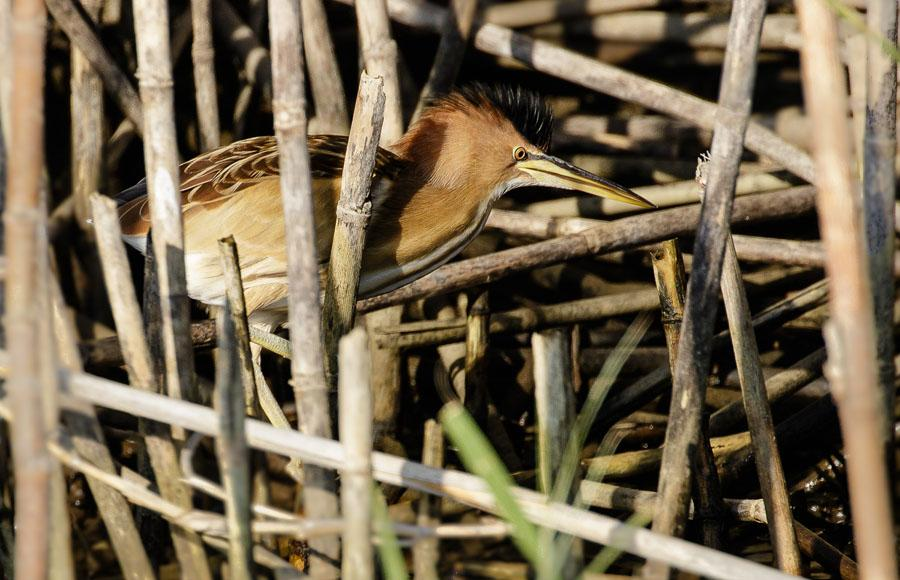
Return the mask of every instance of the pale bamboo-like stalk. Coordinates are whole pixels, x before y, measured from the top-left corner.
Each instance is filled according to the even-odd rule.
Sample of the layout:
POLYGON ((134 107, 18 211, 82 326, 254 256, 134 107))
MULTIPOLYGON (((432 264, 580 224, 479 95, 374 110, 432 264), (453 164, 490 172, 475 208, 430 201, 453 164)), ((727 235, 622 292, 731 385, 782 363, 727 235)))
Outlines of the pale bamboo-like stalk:
POLYGON ((304 48, 307 65, 310 75, 310 84, 315 105, 317 129, 322 133, 335 134, 347 134, 350 124, 347 114, 346 98, 335 52, 335 48, 329 30, 324 4, 322 0, 302 0, 301 7, 304 48))
MULTIPOLYGON (((286 230, 289 287, 288 292, 289 321, 293 344, 298 345, 291 360, 292 382, 297 407, 299 428, 303 433, 326 438, 332 438, 331 414, 329 408, 328 385, 325 374, 319 294, 318 260, 316 247, 312 184, 307 146, 305 85, 301 41, 299 0, 269 0, 269 27, 271 41, 275 131, 279 149, 280 179, 286 230)), ((315 466, 305 468, 303 499, 305 513, 312 518, 336 517, 338 507, 333 474, 315 466)), ((313 577, 330 577, 338 574, 335 564, 339 557, 339 543, 333 538, 321 538, 309 543, 315 555, 310 562, 310 572, 313 577)))
POLYGON ((192 51, 193 71, 201 149, 205 151, 217 148, 220 144, 219 117, 215 69, 215 52, 213 42, 210 5, 212 0, 191 0, 191 12, 193 35, 192 51))
POLYGON ((563 329, 556 328, 532 333, 531 343, 534 354, 535 408, 538 425, 537 441, 539 470, 538 477, 539 489, 546 494, 551 493, 555 476, 559 470, 568 438, 575 416, 575 395, 572 383, 572 365, 569 333, 563 329))
POLYGON ((374 568, 372 538, 372 472, 371 457, 373 441, 372 418, 373 405, 370 377, 372 373, 365 330, 358 328, 341 338, 339 345, 339 373, 338 377, 339 401, 340 438, 345 451, 345 459, 342 469, 341 499, 344 518, 342 577, 351 580, 365 580, 374 578, 374 568))
POLYGON ((4 221, 6 257, 6 301, 5 324, 11 361, 9 377, 5 385, 6 398, 15 421, 9 426, 15 478, 15 572, 17 580, 47 578, 49 557, 52 460, 46 448, 48 426, 45 419, 40 327, 44 314, 41 310, 42 275, 47 269, 40 266, 40 260, 46 260, 46 247, 41 241, 44 206, 41 199, 42 173, 44 158, 44 47, 46 31, 46 12, 41 0, 13 0, 11 20, 11 91, 9 107, 10 143, 16 143, 8 152, 7 197, 5 201, 4 221))
POLYGON ((250 580, 253 576, 251 549, 253 544, 250 528, 250 466, 248 449, 244 431, 245 405, 241 376, 240 361, 234 337, 235 327, 230 308, 228 304, 219 311, 217 319, 219 349, 216 364, 216 382, 214 402, 219 418, 219 428, 220 436, 215 439, 217 456, 225 493, 225 508, 228 533, 229 577, 233 580, 250 580))
MULTIPOLYGON (((787 580, 793 577, 750 561, 639 528, 629 528, 625 534, 620 520, 560 503, 548 502, 546 497, 531 490, 517 487, 512 490, 528 518, 537 524, 591 541, 612 546, 642 557, 662 560, 682 570, 724 580, 787 580)), ((212 409, 156 394, 142 392, 93 375, 64 373, 73 394, 95 404, 214 436, 218 436, 218 420, 212 409)), ((391 455, 376 452, 372 455, 373 477, 382 482, 445 496, 496 514, 496 505, 487 484, 478 477, 456 471, 435 469, 391 455)), ((252 419, 246 422, 248 444, 254 448, 301 458, 307 463, 315 463, 331 469, 340 469, 345 460, 345 450, 339 442, 294 432, 287 432, 252 419)))
POLYGON ((766 385, 751 319, 750 310, 733 242, 729 239, 726 243, 721 285, 742 392, 761 491, 764 499, 771 539, 778 567, 789 574, 802 575, 803 564, 798 547, 784 472, 775 437, 774 423, 767 398, 766 385))
POLYGON ((403 135, 403 125, 401 95, 398 70, 398 57, 396 43, 391 36, 386 0, 357 0, 355 4, 363 61, 366 70, 370 75, 383 78, 385 100, 384 123, 381 139, 381 144, 390 145, 403 135))
MULTIPOLYGON (((440 555, 438 538, 421 539, 414 545, 412 550, 414 575, 415 580, 437 580, 439 577, 437 568, 440 555)), ((423 465, 441 468, 444 460, 444 442, 442 430, 440 425, 435 419, 427 419, 424 425, 422 460, 423 465)), ((427 494, 423 494, 418 502, 416 520, 418 526, 437 526, 440 521, 440 504, 427 494)))
MULTIPOLYGON (((398 67, 397 45, 390 35, 390 24, 385 0, 361 0, 355 4, 364 67, 369 74, 383 78, 384 85, 385 103, 384 122, 379 142, 384 146, 392 144, 402 136, 404 128, 398 67)), ((393 437, 401 388, 401 363, 398 349, 370 343, 372 367, 380 370, 373 378, 373 393, 378 406, 376 414, 379 436, 393 437)), ((365 318, 367 327, 375 328, 400 324, 403 308, 394 307, 375 312, 365 318)))
MULTIPOLYGON (((894 209, 895 199, 895 157, 897 149, 896 122, 897 68, 895 60, 885 53, 880 43, 870 39, 867 43, 866 100, 866 119, 863 143, 863 195, 864 219, 875 315, 879 376, 885 399, 883 406, 888 424, 892 423, 895 398, 893 324, 894 281, 895 223, 894 209)), ((889 43, 896 44, 898 37, 898 14, 896 2, 889 0, 872 0, 867 3, 867 24, 889 43)), ((893 456, 893 438, 889 429, 884 434, 887 457, 893 456)))
MULTIPOLYGON (((143 330, 144 326, 135 291, 132 282, 126 253, 121 238, 121 233, 115 201, 95 194, 92 198, 92 210, 104 279, 130 381, 135 388, 150 392, 157 392, 157 381, 149 347, 143 330)), ((192 506, 190 489, 182 482, 174 443, 169 429, 161 423, 147 422, 143 427, 145 444, 161 495, 169 501, 187 510, 192 506)), ((203 579, 211 578, 202 543, 198 536, 185 530, 172 528, 173 542, 180 565, 193 578, 203 579)))
MULTIPOLYGON (((652 515, 657 508, 657 493, 650 491, 638 490, 606 483, 585 480, 580 483, 579 490, 582 501, 587 505, 607 509, 630 511, 652 515)), ((766 513, 761 499, 725 499, 724 505, 730 515, 739 521, 746 521, 766 524, 766 513)), ((695 507, 692 503, 689 511, 692 518, 697 516, 695 507)))
MULTIPOLYGON (((685 315, 674 368, 672 400, 658 489, 661 508, 652 525, 653 531, 680 536, 683 531, 689 501, 692 455, 700 439, 703 403, 709 369, 714 319, 718 309, 718 292, 724 246, 730 231, 729 217, 732 213, 734 191, 745 133, 749 119, 759 40, 766 7, 765 0, 738 0, 733 5, 711 153, 710 174, 695 245, 692 272, 688 285, 685 315)), ((661 577, 668 573, 665 567, 650 565, 647 571, 650 576, 661 577)))
MULTIPOLYGON (((87 481, 109 536, 124 577, 130 580, 137 580, 153 577, 153 571, 139 534, 128 502, 121 494, 92 477, 88 476, 87 481)), ((115 473, 115 464, 107 446, 102 429, 93 406, 89 404, 72 401, 68 407, 62 410, 62 419, 72 437, 72 441, 79 454, 107 473, 115 473)), ((61 365, 73 371, 79 372, 83 370, 81 357, 77 347, 74 318, 67 315, 64 299, 57 281, 51 278, 50 283, 53 328, 61 365)))
POLYGON ((341 188, 330 255, 323 310, 323 327, 327 358, 326 368, 333 385, 337 368, 337 348, 340 338, 349 332, 353 325, 360 271, 368 224, 371 214, 371 186, 384 114, 385 98, 382 79, 370 76, 363 71, 361 78, 341 176, 341 188))
POLYGON ((831 317, 825 334, 830 360, 827 370, 838 409, 847 461, 851 508, 854 519, 854 535, 862 578, 897 579, 897 557, 893 526, 888 474, 883 450, 884 418, 884 397, 879 387, 875 323, 867 254, 856 184, 851 175, 852 159, 849 147, 850 135, 843 120, 847 107, 847 89, 839 56, 836 18, 829 7, 815 0, 798 0, 797 7, 804 41, 801 52, 801 67, 805 103, 811 117, 813 129, 813 153, 817 168, 818 210, 820 227, 826 251, 831 317))
MULTIPOLYGON (((10 109, 11 105, 12 57, 11 43, 12 33, 12 0, 0 0, 0 129, 4 143, 9 143, 10 135, 10 109)), ((0 187, 6 188, 6 178, 4 173, 0 182, 0 187)), ((5 163, 5 153, 3 162, 5 163)))
POLYGON ((863 166, 863 143, 866 130, 867 105, 866 101, 867 69, 867 45, 871 42, 876 45, 860 31, 849 36, 843 43, 843 58, 846 62, 848 81, 850 119, 853 139, 851 148, 854 158, 856 167, 861 171, 863 166))
MULTIPOLYGON (((575 421, 575 393, 573 383, 570 330, 565 328, 553 328, 532 334, 531 343, 534 355, 533 367, 535 386, 535 406, 537 426, 538 489, 547 496, 552 494, 563 460, 567 443, 575 421)), ((583 566, 583 545, 577 541, 572 543, 562 561, 553 562, 555 567, 564 577, 576 577, 578 572, 583 566)), ((542 530, 539 535, 548 555, 553 553, 552 547, 557 540, 549 530, 542 530)), ((573 480, 573 490, 560 490, 564 495, 556 500, 570 502, 578 482, 573 480)))
POLYGON ((117 65, 90 24, 85 19, 74 0, 47 0, 46 5, 54 19, 78 48, 103 80, 103 85, 124 114, 134 125, 139 133, 143 133, 144 121, 141 100, 125 73, 117 65))
MULTIPOLYGON (((55 580, 74 580, 75 575, 69 509, 68 486, 61 464, 52 459, 50 479, 50 504, 49 575, 55 580)), ((60 417, 59 399, 61 386, 57 370, 61 367, 58 344, 53 327, 53 317, 45 314, 33 320, 38 328, 40 371, 34 386, 42 390, 43 418, 44 429, 48 435, 58 428, 60 417)), ((47 186, 45 181, 42 185, 40 208, 38 212, 39 226, 37 232, 37 284, 34 297, 37 302, 37 313, 51 313, 55 304, 50 290, 57 283, 51 272, 49 238, 47 219, 47 186)))
MULTIPOLYGON (((72 192, 75 202, 76 223, 81 227, 87 227, 87 219, 90 215, 89 196, 100 189, 103 169, 104 133, 104 98, 102 81, 82 52, 73 44, 71 52, 71 96, 70 100, 72 131, 72 192)), ((103 0, 87 0, 82 3, 85 14, 96 23, 99 19, 103 0)))
POLYGON ((449 92, 455 81, 464 57, 472 27, 479 4, 479 0, 452 0, 447 10, 436 55, 426 83, 422 90, 412 118, 414 122, 418 119, 425 107, 432 98, 449 92))
POLYGON ((144 154, 150 205, 154 249, 158 273, 162 320, 162 338, 164 351, 166 386, 171 395, 193 401, 199 400, 193 374, 193 355, 189 332, 190 316, 185 277, 184 242, 181 206, 179 159, 174 118, 173 87, 170 52, 167 3, 163 0, 148 0, 135 3, 134 12, 137 47, 139 88, 144 109, 145 143, 144 154))

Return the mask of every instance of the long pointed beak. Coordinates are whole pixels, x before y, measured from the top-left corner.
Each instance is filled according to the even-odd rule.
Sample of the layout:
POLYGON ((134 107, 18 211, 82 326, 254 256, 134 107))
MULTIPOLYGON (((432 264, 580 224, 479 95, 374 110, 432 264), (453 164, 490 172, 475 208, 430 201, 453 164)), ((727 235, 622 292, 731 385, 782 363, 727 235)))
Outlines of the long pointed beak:
POLYGON ((629 189, 577 167, 561 159, 547 155, 532 155, 528 158, 517 163, 517 168, 529 174, 535 181, 535 185, 563 189, 574 190, 626 203, 644 208, 656 208, 654 204, 629 189))

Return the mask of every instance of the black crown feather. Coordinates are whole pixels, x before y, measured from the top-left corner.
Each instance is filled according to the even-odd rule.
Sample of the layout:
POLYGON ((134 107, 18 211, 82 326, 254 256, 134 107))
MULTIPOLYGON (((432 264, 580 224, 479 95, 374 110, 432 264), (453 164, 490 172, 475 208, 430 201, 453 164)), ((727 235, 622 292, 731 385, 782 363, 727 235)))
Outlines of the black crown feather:
POLYGON ((475 106, 489 105, 508 118, 521 135, 543 151, 549 150, 552 135, 553 117, 551 109, 537 93, 518 86, 502 85, 489 85, 475 82, 456 90, 448 97, 444 98, 445 102, 460 98, 475 106))

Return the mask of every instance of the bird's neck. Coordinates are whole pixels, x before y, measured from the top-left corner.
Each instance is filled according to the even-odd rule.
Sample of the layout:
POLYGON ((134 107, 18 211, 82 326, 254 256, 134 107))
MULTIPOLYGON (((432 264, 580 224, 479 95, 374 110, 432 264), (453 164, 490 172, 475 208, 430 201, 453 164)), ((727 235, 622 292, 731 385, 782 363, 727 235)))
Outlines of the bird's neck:
POLYGON ((483 228, 492 205, 490 200, 463 187, 450 188, 429 183, 417 184, 405 180, 395 184, 384 196, 382 203, 376 203, 368 235, 364 260, 364 275, 360 282, 360 294, 371 294, 390 290, 425 275, 457 255, 483 228))
POLYGON ((477 145, 470 140, 454 133, 464 128, 444 118, 432 116, 421 120, 397 143, 389 149, 407 162, 406 169, 399 177, 374 196, 373 217, 368 231, 363 275, 360 282, 360 294, 369 294, 389 290, 428 273, 458 254, 482 229, 492 205, 500 193, 491 186, 479 185, 475 177, 479 176, 477 145))

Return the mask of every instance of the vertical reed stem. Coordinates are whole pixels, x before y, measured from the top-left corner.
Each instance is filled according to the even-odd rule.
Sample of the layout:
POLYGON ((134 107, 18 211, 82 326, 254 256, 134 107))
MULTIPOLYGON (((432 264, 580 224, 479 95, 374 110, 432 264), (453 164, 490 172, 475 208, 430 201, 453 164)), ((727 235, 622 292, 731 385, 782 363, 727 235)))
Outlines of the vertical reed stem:
MULTIPOLYGON (((413 556, 414 576, 415 580, 435 580, 439 578, 437 568, 440 554, 439 541, 437 537, 418 540, 413 548, 413 556)), ((443 464, 444 450, 444 443, 442 430, 440 424, 433 419, 427 419, 424 425, 422 463, 426 465, 440 468, 443 464)), ((416 523, 420 526, 437 526, 440 522, 440 500, 428 494, 422 494, 418 502, 416 523)))
POLYGON ((317 129, 323 133, 345 134, 350 126, 347 115, 346 98, 335 52, 335 48, 330 35, 323 0, 304 0, 301 4, 304 47, 313 98, 315 105, 317 129))
POLYGON ((44 158, 44 48, 46 15, 42 0, 13 0, 11 21, 12 87, 9 113, 11 146, 8 157, 7 197, 4 215, 6 258, 6 288, 8 308, 4 322, 9 339, 10 372, 5 387, 10 408, 15 420, 10 426, 15 482, 15 569, 16 579, 43 579, 48 575, 51 476, 53 463, 46 447, 47 435, 44 417, 43 384, 41 374, 40 297, 41 285, 39 260, 46 259, 40 240, 42 218, 41 187, 44 158))
POLYGON ((489 295, 486 288, 478 288, 472 297, 467 309, 467 315, 465 363, 465 390, 464 403, 467 409, 480 424, 484 425, 487 418, 488 408, 488 351, 490 340, 489 326, 490 322, 489 295))
POLYGON ((386 0, 357 0, 355 6, 361 43, 361 50, 365 68, 369 75, 383 78, 385 99, 384 127, 381 138, 383 144, 390 145, 403 135, 403 125, 401 95, 399 82, 397 45, 391 36, 386 0))
MULTIPOLYGON (((533 333, 531 338, 535 387, 535 405, 537 425, 537 457, 539 489, 545 494, 551 495, 564 458, 567 443, 575 422, 575 394, 572 381, 572 368, 573 364, 569 328, 555 328, 533 333)), ((582 557, 583 547, 581 542, 568 537, 571 547, 561 561, 554 562, 554 568, 564 577, 575 577, 583 566, 582 557)), ((539 534, 545 553, 549 556, 554 553, 553 546, 558 541, 555 534, 547 529, 542 529, 539 534)), ((563 495, 555 500, 570 503, 579 482, 579 478, 573 478, 571 490, 560 490, 563 495)))
MULTIPOLYGON (((83 53, 73 44, 71 52, 71 83, 72 163, 72 193, 74 197, 76 222, 83 228, 90 214, 89 197, 94 191, 99 191, 102 178, 104 139, 104 97, 102 81, 83 53)), ((103 2, 99 0, 87 0, 81 3, 85 13, 94 23, 98 22, 103 2)))
POLYGON ((180 180, 173 102, 173 85, 171 67, 167 3, 163 0, 144 0, 134 4, 134 12, 137 46, 139 87, 143 106, 145 133, 144 157, 149 195, 155 256, 158 270, 162 321, 162 335, 165 361, 166 385, 170 396, 197 402, 199 398, 193 375, 193 354, 190 339, 190 317, 185 278, 184 245, 181 209, 180 180))
MULTIPOLYGON (((301 41, 299 0, 269 0, 269 22, 272 54, 275 130, 279 148, 282 197, 285 215, 289 286, 288 303, 292 343, 297 346, 291 359, 292 379, 297 408, 300 431, 310 435, 331 438, 332 432, 327 383, 325 376, 319 294, 318 258, 316 249, 310 164, 307 150, 306 109, 301 41)), ((317 466, 306 466, 303 499, 305 514, 311 518, 335 517, 338 510, 333 474, 317 466)), ((309 565, 312 577, 332 577, 338 574, 339 543, 335 538, 324 537, 309 541, 314 555, 309 565)))
MULTIPOLYGON (((685 270, 682 256, 676 239, 670 239, 660 243, 651 253, 654 270, 654 275, 660 300, 661 316, 667 345, 670 373, 674 374, 674 368, 677 356, 685 305, 685 270)), ((708 417, 704 414, 701 418, 701 431, 696 463, 696 468, 692 471, 695 483, 696 507, 702 518, 701 528, 704 545, 721 550, 723 532, 722 515, 722 501, 719 481, 708 433, 708 417)))
POLYGON ((210 0, 191 0, 191 13, 193 33, 192 53, 194 82, 196 95, 197 115, 202 150, 206 151, 217 148, 220 143, 219 117, 215 69, 215 54, 212 35, 210 0))
POLYGON ((539 472, 538 477, 539 489, 546 494, 551 494, 555 476, 558 472, 575 414, 575 402, 571 379, 572 375, 572 362, 570 355, 569 333, 564 329, 557 328, 532 333, 531 341, 534 354, 535 405, 538 428, 537 439, 539 472))
MULTIPOLYGON (((387 146, 397 141, 402 135, 404 129, 398 70, 397 47, 390 35, 390 24, 385 0, 359 0, 355 5, 361 42, 361 50, 365 69, 371 75, 381 77, 384 82, 385 104, 384 122, 380 139, 381 145, 387 146)), ((376 417, 379 439, 393 440, 401 386, 401 364, 399 350, 369 342, 372 359, 372 367, 380 370, 373 378, 373 393, 378 406, 376 417)), ((366 325, 373 329, 396 326, 402 319, 403 307, 399 306, 373 312, 366 317, 366 325)), ((370 338, 377 334, 372 332, 370 338)))
POLYGON ((685 270, 682 256, 675 238, 659 243, 651 252, 655 280, 660 298, 661 321, 664 329, 669 357, 670 370, 674 375, 674 367, 677 354, 680 331, 684 315, 684 299, 686 290, 685 270))
MULTIPOLYGON (((9 143, 10 133, 11 84, 12 78, 12 51, 11 47, 12 37, 12 0, 0 0, 0 129, 2 129, 2 138, 5 143, 9 143)), ((5 174, 0 184, 5 190, 6 184, 5 174)))
POLYGON ((241 378, 240 362, 235 337, 235 327, 230 305, 226 304, 219 312, 217 317, 218 351, 216 366, 215 406, 219 417, 220 436, 215 439, 217 456, 226 496, 225 501, 226 520, 228 531, 229 576, 233 580, 249 580, 254 577, 251 552, 252 540, 250 529, 251 512, 250 507, 250 466, 248 449, 244 431, 245 404, 241 378))
POLYGON ((339 345, 339 377, 340 438, 346 453, 342 477, 341 498, 345 524, 343 550, 342 577, 349 580, 368 580, 374 577, 372 534, 372 488, 373 484, 371 460, 373 435, 372 426, 372 394, 370 384, 371 369, 365 330, 357 328, 342 338, 339 345))
POLYGON ((232 235, 228 237, 219 241, 219 248, 225 284, 227 300, 233 324, 235 344, 240 364, 241 381, 243 386, 244 408, 245 414, 252 417, 260 416, 257 398, 253 364, 250 347, 250 335, 243 289, 239 264, 238 249, 232 235))
MULTIPOLYGON (((893 423, 895 392, 893 356, 894 352, 892 320, 894 296, 893 258, 895 247, 894 230, 896 128, 897 64, 891 56, 885 53, 879 42, 869 38, 867 44, 866 122, 863 144, 863 197, 865 228, 874 302, 879 378, 885 399, 884 408, 888 425, 893 423)), ((895 0, 872 0, 867 3, 867 20, 870 30, 875 31, 890 43, 896 44, 898 37, 898 12, 895 0)), ((893 437, 889 428, 884 434, 886 454, 893 461, 893 437)))
POLYGON ((472 26, 479 4, 478 0, 451 0, 445 16, 441 37, 432 67, 428 78, 423 88, 413 116, 413 122, 419 117, 430 99, 449 92, 455 81, 465 54, 472 26))
POLYGON ((361 264, 368 224, 371 213, 371 186, 384 114, 385 99, 382 79, 362 73, 342 172, 340 197, 337 206, 337 213, 329 263, 323 311, 323 324, 330 382, 334 384, 334 375, 337 369, 337 347, 339 339, 351 329, 353 324, 361 264))
POLYGON ((850 501, 855 523, 853 530, 862 578, 897 579, 897 557, 893 526, 890 495, 883 443, 885 430, 884 397, 878 383, 877 342, 867 255, 856 184, 851 175, 852 159, 849 147, 850 137, 844 120, 847 108, 847 92, 843 68, 838 55, 837 22, 828 6, 816 0, 797 0, 797 8, 802 36, 801 65, 805 103, 813 125, 813 156, 816 163, 819 221, 826 253, 831 319, 824 331, 830 360, 826 368, 838 408, 847 460, 850 501))

